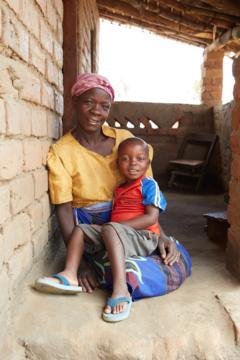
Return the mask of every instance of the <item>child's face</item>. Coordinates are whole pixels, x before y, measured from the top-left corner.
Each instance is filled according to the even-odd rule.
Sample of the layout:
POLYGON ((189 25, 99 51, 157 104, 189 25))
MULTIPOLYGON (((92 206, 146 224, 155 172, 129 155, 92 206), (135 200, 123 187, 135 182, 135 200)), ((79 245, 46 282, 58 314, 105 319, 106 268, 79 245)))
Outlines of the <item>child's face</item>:
POLYGON ((127 182, 133 181, 139 178, 146 173, 150 163, 148 153, 146 150, 145 146, 140 143, 138 144, 127 144, 122 148, 118 154, 118 168, 122 175, 126 178, 127 182))

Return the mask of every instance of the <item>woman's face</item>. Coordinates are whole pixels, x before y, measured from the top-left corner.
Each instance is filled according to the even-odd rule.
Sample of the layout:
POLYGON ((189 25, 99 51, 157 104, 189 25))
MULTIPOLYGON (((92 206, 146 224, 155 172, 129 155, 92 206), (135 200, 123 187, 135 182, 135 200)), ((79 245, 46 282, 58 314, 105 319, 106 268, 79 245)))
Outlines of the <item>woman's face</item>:
POLYGON ((110 110, 111 104, 111 99, 108 93, 103 90, 99 88, 95 88, 85 92, 77 98, 75 105, 77 116, 77 122, 79 127, 83 130, 89 132, 94 132, 98 130, 103 124, 106 120, 108 116, 110 110))

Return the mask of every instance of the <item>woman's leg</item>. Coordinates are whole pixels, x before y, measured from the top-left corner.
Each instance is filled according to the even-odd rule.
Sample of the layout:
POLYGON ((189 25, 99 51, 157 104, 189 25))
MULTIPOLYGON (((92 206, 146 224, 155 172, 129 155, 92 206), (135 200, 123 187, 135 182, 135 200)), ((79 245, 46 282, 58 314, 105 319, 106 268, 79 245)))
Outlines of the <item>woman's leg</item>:
MULTIPOLYGON (((78 279, 77 274, 81 261, 84 249, 84 238, 85 236, 83 232, 79 227, 75 227, 68 241, 67 246, 67 253, 64 270, 58 274, 63 276, 67 278, 71 285, 77 286, 78 284, 78 279)), ((51 280, 56 281, 54 282, 59 282, 59 280, 58 279, 52 278, 51 280)))
MULTIPOLYGON (((102 240, 104 244, 107 251, 111 266, 112 273, 113 277, 113 291, 111 297, 116 298, 125 296, 129 297, 130 296, 126 282, 125 257, 124 249, 122 244, 119 238, 117 233, 111 225, 104 225, 102 228, 102 240)), ((122 312, 126 303, 121 303, 112 309, 112 313, 118 313, 122 312)), ((105 306, 104 312, 109 313, 111 312, 111 308, 109 306, 105 306)))

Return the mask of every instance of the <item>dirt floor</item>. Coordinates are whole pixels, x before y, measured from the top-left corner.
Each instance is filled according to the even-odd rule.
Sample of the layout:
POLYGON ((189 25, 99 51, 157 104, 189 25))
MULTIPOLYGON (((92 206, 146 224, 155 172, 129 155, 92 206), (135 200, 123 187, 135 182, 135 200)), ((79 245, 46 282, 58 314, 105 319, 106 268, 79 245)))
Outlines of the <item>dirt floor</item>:
POLYGON ((181 288, 174 292, 165 296, 142 300, 133 304, 131 315, 126 321, 115 324, 104 323, 101 318, 101 313, 107 294, 99 289, 93 294, 81 294, 77 296, 57 296, 38 293, 31 289, 29 285, 33 279, 29 278, 16 316, 15 337, 18 344, 14 360, 30 359, 35 360, 96 360, 190 360, 194 359, 223 360, 240 359, 240 310, 238 306, 240 295, 240 284, 225 270, 225 260, 224 249, 209 241, 204 230, 206 220, 202 215, 207 212, 226 209, 223 194, 213 195, 209 194, 199 195, 174 191, 166 191, 165 195, 168 202, 168 210, 160 216, 161 223, 166 233, 175 236, 189 251, 193 260, 192 276, 185 281, 181 288))

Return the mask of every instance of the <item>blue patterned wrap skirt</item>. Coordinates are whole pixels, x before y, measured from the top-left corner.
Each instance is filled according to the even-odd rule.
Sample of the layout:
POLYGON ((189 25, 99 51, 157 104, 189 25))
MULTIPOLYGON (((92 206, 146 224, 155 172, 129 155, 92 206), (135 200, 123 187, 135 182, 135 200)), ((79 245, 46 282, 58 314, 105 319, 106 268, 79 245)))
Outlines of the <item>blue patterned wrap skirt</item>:
MULTIPOLYGON (((139 256, 126 258, 125 262, 126 266, 126 281, 133 300, 138 300, 142 298, 164 295, 179 288, 186 278, 191 275, 191 269, 192 265, 190 256, 185 248, 176 240, 176 245, 181 254, 178 262, 176 262, 171 266, 165 265, 157 252, 147 257, 141 257, 139 256)), ((82 223, 91 224, 97 224, 102 225, 110 220, 112 204, 111 202, 106 202, 83 208, 74 208, 73 210, 76 224, 82 223)), ((96 272, 98 277, 98 280, 102 288, 111 290, 112 286, 112 276, 110 264, 106 251, 102 251, 92 255, 85 253, 86 260, 92 265, 96 272)))

